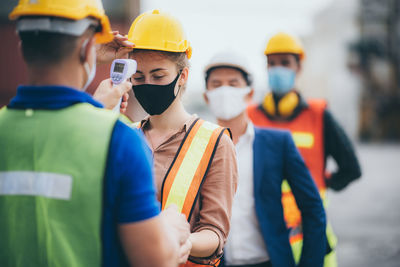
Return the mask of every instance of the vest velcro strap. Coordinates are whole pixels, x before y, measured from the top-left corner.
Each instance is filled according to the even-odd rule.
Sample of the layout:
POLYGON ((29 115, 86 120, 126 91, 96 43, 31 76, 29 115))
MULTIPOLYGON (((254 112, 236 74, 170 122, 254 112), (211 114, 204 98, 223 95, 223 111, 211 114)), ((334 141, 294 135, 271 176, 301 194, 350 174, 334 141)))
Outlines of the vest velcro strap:
POLYGON ((195 201, 200 190, 201 186, 211 164, 217 146, 222 134, 227 133, 227 130, 223 128, 203 120, 197 119, 191 126, 187 132, 164 179, 162 187, 162 192, 161 201, 163 210, 171 204, 177 205, 179 211, 184 214, 189 221, 193 206, 195 201))

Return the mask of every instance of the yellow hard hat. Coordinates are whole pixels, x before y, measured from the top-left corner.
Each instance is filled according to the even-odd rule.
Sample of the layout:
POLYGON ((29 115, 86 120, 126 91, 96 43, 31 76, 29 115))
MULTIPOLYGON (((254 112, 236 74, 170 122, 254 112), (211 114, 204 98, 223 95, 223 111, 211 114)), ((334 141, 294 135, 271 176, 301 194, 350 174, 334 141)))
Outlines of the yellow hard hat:
POLYGON ((109 20, 105 13, 101 0, 38 0, 34 1, 30 0, 20 0, 19 3, 9 15, 9 19, 14 20, 23 17, 56 17, 78 21, 89 17, 97 19, 100 21, 101 31, 95 34, 97 44, 98 43, 106 43, 112 41, 114 37, 113 36, 109 20))
POLYGON ((273 36, 269 41, 264 52, 265 55, 276 54, 285 53, 298 54, 301 60, 305 57, 305 53, 301 43, 294 37, 288 34, 284 33, 281 32, 273 36))
POLYGON ((156 50, 174 52, 186 52, 188 58, 190 58, 192 53, 192 48, 186 37, 181 23, 175 18, 165 13, 158 10, 154 10, 149 12, 146 12, 138 16, 131 25, 128 35, 128 40, 136 45, 133 49, 139 49, 156 50))

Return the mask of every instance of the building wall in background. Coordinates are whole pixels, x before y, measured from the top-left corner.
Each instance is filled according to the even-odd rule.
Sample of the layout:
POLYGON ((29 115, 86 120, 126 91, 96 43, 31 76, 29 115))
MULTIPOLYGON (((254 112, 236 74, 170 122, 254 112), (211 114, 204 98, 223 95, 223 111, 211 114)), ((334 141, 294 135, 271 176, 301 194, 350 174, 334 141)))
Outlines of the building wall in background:
POLYGON ((361 103, 360 138, 366 141, 400 141, 400 25, 400 1, 396 0, 361 0, 359 11, 359 25, 360 37, 353 45, 351 49, 354 56, 353 68, 360 74, 363 84, 361 103))
POLYGON ((313 98, 325 98, 328 102, 328 107, 349 136, 356 140, 358 134, 359 116, 360 79, 347 67, 349 58, 348 46, 357 39, 359 34, 356 22, 358 3, 356 0, 336 0, 315 16, 313 22, 314 26, 314 30, 309 36, 303 36, 302 40, 306 51, 306 57, 304 62, 303 69, 298 81, 299 89, 306 97, 313 98))
MULTIPOLYGON (((17 0, 1 0, 0 5, 0 34, 1 38, 0 47, 0 107, 6 105, 15 94, 17 85, 27 83, 27 74, 26 67, 23 61, 19 48, 19 41, 15 29, 15 22, 8 21, 8 15, 16 4, 17 0)), ((103 4, 107 14, 110 18, 113 29, 117 29, 122 33, 127 33, 131 23, 135 17, 139 14, 140 6, 140 0, 102 0, 103 4)), ((109 78, 109 72, 110 64, 98 66, 96 77, 87 92, 92 93, 102 79, 109 78)))

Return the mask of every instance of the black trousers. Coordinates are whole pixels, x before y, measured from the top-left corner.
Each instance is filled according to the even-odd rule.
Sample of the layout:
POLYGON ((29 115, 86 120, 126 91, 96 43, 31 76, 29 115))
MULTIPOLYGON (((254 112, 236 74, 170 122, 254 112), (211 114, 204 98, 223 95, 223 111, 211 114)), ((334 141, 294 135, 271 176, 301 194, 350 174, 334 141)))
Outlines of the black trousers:
POLYGON ((228 265, 225 267, 272 267, 272 265, 270 261, 261 263, 256 264, 244 265, 240 265, 228 266, 228 265))

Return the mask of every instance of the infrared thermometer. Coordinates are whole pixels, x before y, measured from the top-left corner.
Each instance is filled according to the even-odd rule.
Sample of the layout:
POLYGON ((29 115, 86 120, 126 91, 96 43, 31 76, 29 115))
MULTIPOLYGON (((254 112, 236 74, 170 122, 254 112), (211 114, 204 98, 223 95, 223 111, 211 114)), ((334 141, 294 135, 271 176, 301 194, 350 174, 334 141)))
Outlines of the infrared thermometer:
MULTIPOLYGON (((134 74, 136 73, 137 67, 137 63, 135 60, 131 59, 115 59, 112 63, 110 71, 110 76, 114 87, 120 84, 128 79, 134 74)), ((113 111, 119 112, 122 100, 121 98, 118 104, 118 105, 113 108, 113 111)))

